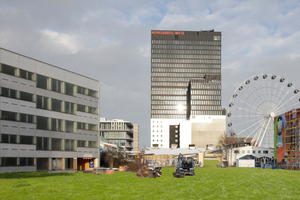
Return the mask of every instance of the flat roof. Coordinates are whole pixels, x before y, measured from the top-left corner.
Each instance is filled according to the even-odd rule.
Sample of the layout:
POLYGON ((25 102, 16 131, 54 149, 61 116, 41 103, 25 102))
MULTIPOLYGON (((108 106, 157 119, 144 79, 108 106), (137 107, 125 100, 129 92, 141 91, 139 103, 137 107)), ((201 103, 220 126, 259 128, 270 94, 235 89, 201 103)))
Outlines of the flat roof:
POLYGON ((10 50, 5 49, 1 47, 0 48, 2 50, 3 50, 16 54, 20 56, 24 56, 23 57, 31 59, 41 63, 43 63, 47 65, 49 65, 56 68, 61 69, 65 71, 67 71, 74 74, 82 76, 86 78, 91 79, 98 82, 100 81, 83 75, 69 70, 53 65, 39 60, 32 58, 28 56, 23 55, 19 53, 14 52, 10 50))

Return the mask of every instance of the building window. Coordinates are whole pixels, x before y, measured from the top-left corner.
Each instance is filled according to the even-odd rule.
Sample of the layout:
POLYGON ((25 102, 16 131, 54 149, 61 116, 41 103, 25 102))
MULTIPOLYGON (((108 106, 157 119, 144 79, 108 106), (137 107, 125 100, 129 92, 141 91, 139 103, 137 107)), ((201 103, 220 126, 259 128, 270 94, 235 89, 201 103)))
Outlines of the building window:
POLYGON ((250 150, 247 150, 247 153, 250 153, 250 150))
POLYGON ((95 124, 88 124, 88 130, 93 131, 98 131, 98 127, 97 129, 98 126, 95 124))
POLYGON ((17 68, 7 65, 3 64, 2 63, 1 72, 7 74, 14 76, 15 76, 17 68))
MULTIPOLYGON (((96 148, 97 146, 97 142, 95 141, 88 141, 88 147, 91 148, 96 148)), ((123 146, 124 146, 124 145, 123 144, 123 146)))
POLYGON ((70 133, 74 133, 74 122, 72 121, 65 120, 65 131, 70 133))
POLYGON ((37 140, 36 145, 36 150, 50 150, 49 147, 50 147, 49 144, 49 138, 39 137, 37 137, 36 140, 37 140))
POLYGON ((20 100, 29 101, 30 102, 34 102, 34 95, 33 94, 20 91, 20 100))
POLYGON ((74 110, 75 104, 76 103, 66 102, 65 103, 65 113, 71 114, 75 114, 75 108, 74 110))
POLYGON ((75 151, 74 140, 66 139, 65 140, 65 151, 75 151))
POLYGON ((79 86, 77 86, 77 93, 82 94, 86 95, 84 94, 86 94, 85 90, 86 92, 86 88, 79 86))
POLYGON ((34 158, 20 158, 20 166, 34 166, 34 158))
POLYGON ((20 122, 30 123, 34 123, 34 115, 32 115, 20 113, 20 122))
POLYGON ((62 112, 62 105, 63 101, 62 100, 52 99, 51 100, 51 110, 53 111, 62 112))
POLYGON ((60 119, 51 118, 51 130, 54 131, 58 131, 63 132, 63 121, 64 120, 60 119))
POLYGON ((262 151, 258 150, 258 154, 261 154, 261 152, 262 151))
POLYGON ((48 87, 47 88, 48 81, 48 77, 37 74, 37 78, 36 87, 43 89, 47 89, 48 87))
POLYGON ((214 36, 214 38, 212 38, 216 41, 219 41, 220 40, 220 36, 214 36))
POLYGON ((253 150, 252 153, 255 154, 255 150, 253 150))
POLYGON ((86 142, 83 140, 77 140, 77 147, 86 147, 86 142))
POLYGON ((245 150, 242 150, 242 154, 246 153, 245 152, 245 150))
POLYGON ((1 118, 2 120, 17 121, 17 113, 13 112, 3 111, 2 109, 1 114, 1 118))
POLYGON ((77 104, 77 111, 84 112, 86 112, 85 108, 86 106, 79 104, 77 104))
POLYGON ((1 143, 17 143, 17 136, 16 135, 2 134, 1 135, 1 143))
POLYGON ((36 125, 37 129, 44 130, 49 130, 49 126, 48 122, 49 118, 46 117, 36 116, 36 121, 37 121, 36 125))
POLYGON ((37 95, 37 100, 36 107, 42 109, 48 109, 48 102, 49 98, 47 97, 45 97, 37 95))
POLYGON ((268 152, 269 151, 265 150, 264 149, 263 154, 268 154, 268 152))
POLYGON ((94 107, 88 107, 88 112, 92 114, 97 114, 98 112, 97 113, 98 109, 94 107))
POLYGON ((6 157, 2 157, 4 158, 1 158, 1 166, 5 167, 8 166, 17 166, 17 158, 6 157))
POLYGON ((4 88, 2 86, 1 91, 1 96, 12 98, 17 99, 17 91, 12 89, 4 88))
POLYGON ((28 80, 32 80, 33 82, 34 78, 34 73, 21 69, 19 69, 20 73, 20 77, 28 80))
POLYGON ((34 137, 32 136, 20 136, 20 144, 34 144, 34 137))
POLYGON ((50 80, 52 81, 51 84, 51 90, 57 92, 62 93, 63 82, 59 80, 54 79, 50 80))
POLYGON ((56 138, 51 138, 51 150, 56 151, 61 151, 62 149, 62 139, 56 138))
POLYGON ((80 129, 85 130, 86 128, 86 123, 81 122, 77 122, 77 129, 80 129))
POLYGON ((65 94, 73 96, 75 96, 74 89, 75 85, 65 82, 65 94))
POLYGON ((98 96, 98 92, 90 89, 88 89, 88 96, 94 97, 97 98, 98 96))

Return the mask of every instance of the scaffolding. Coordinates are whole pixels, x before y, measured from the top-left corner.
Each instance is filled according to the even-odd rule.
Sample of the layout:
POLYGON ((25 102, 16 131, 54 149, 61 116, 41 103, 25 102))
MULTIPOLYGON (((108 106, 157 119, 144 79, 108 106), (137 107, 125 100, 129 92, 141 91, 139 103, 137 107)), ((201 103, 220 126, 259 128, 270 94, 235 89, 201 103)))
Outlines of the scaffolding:
POLYGON ((285 131, 284 138, 284 146, 285 152, 284 159, 282 163, 280 163, 280 167, 283 169, 292 170, 300 170, 299 163, 300 165, 300 113, 300 109, 295 109, 284 113, 287 125, 285 131))

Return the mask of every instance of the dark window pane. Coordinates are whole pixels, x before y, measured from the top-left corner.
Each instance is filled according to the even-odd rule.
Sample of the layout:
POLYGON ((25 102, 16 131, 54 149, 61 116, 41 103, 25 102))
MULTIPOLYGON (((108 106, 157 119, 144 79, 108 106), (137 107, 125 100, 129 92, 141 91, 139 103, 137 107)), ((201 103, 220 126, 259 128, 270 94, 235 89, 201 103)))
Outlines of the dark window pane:
POLYGON ((33 139, 33 137, 31 136, 20 136, 20 144, 34 144, 33 139))
POLYGON ((77 111, 85 112, 85 106, 80 104, 77 104, 77 111))
POLYGON ((10 97, 9 89, 7 88, 1 88, 1 96, 8 97, 10 97))
POLYGON ((65 123, 66 130, 65 131, 67 132, 74 133, 74 123, 75 122, 71 121, 66 120, 65 123))
POLYGON ((16 68, 8 65, 2 64, 2 73, 3 73, 15 76, 15 74, 16 68))
POLYGON ((51 148, 53 151, 58 150, 60 150, 58 151, 62 150, 62 139, 60 139, 52 138, 51 141, 52 148, 51 148))
POLYGON ((69 83, 65 83, 65 94, 74 96, 74 85, 69 83))
POLYGON ((52 79, 52 83, 51 87, 52 85, 51 90, 53 91, 61 93, 62 81, 56 80, 57 79, 52 79))
POLYGON ((17 166, 17 158, 1 158, 1 166, 17 166))
POLYGON ((33 94, 29 93, 23 92, 20 91, 20 98, 21 100, 33 102, 33 94))
POLYGON ((60 100, 55 99, 51 99, 51 110, 55 111, 62 112, 62 101, 60 100))
POLYGON ((10 98, 15 98, 16 100, 17 96, 17 91, 12 89, 10 89, 10 98))
POLYGON ((38 88, 47 89, 47 87, 48 77, 47 77, 40 75, 37 74, 37 80, 36 85, 38 88))
POLYGON ((5 120, 16 121, 17 121, 17 113, 5 111, 1 111, 1 119, 5 120))
POLYGON ((10 135, 10 143, 15 143, 16 145, 17 141, 17 136, 15 135, 10 135))
POLYGON ((36 118, 37 124, 36 122, 37 129, 45 130, 49 130, 48 123, 48 118, 46 117, 37 116, 36 118))
POLYGON ((7 134, 1 134, 1 143, 9 143, 9 135, 7 134))

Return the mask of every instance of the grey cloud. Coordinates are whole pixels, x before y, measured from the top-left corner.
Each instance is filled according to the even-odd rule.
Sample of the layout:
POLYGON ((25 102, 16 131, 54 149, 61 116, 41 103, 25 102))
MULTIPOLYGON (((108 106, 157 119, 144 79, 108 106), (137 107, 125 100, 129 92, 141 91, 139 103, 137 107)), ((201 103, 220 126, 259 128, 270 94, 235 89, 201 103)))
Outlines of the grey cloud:
POLYGON ((287 3, 283 1, 162 1, 82 1, 76 0, 56 1, 8 1, 0 0, 0 46, 5 48, 93 78, 100 81, 100 106, 101 117, 114 118, 122 118, 140 126, 141 137, 140 142, 140 147, 149 146, 150 120, 150 30, 155 29, 194 30, 203 30, 213 28, 217 31, 222 31, 222 52, 223 106, 227 107, 231 96, 238 85, 247 78, 256 74, 266 72, 273 72, 286 75, 300 86, 297 73, 299 69, 298 64, 300 60, 299 56, 300 12, 300 6, 298 0, 287 3))

